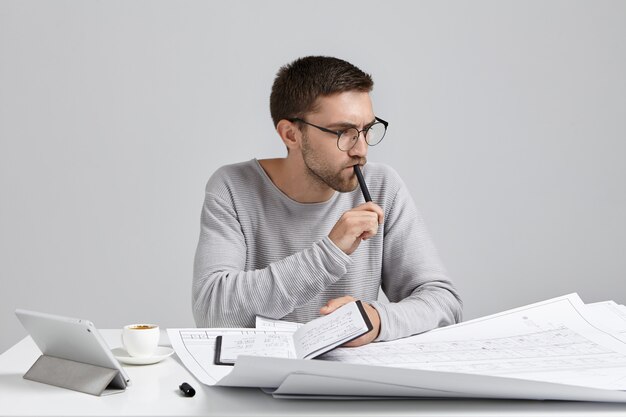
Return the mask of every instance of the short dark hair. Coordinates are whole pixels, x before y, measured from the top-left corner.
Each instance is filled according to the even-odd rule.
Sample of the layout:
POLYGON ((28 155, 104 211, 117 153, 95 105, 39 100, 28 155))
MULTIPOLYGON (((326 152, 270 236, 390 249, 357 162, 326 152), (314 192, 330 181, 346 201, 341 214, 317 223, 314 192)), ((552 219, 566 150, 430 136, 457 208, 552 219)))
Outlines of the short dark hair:
POLYGON ((276 127, 280 120, 304 117, 306 113, 314 110, 315 102, 318 97, 348 91, 371 92, 374 83, 371 76, 348 62, 337 58, 324 56, 306 56, 298 59, 280 68, 273 83, 270 98, 270 110, 274 125, 276 127))

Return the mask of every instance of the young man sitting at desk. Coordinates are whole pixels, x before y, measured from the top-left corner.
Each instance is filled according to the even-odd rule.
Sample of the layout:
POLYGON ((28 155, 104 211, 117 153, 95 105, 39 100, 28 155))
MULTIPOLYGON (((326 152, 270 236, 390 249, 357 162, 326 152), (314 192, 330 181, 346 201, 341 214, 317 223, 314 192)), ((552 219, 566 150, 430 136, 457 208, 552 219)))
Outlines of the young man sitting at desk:
POLYGON ((196 324, 201 327, 254 327, 257 316, 304 323, 334 310, 351 300, 361 299, 374 329, 347 345, 358 346, 377 340, 392 340, 458 322, 462 316, 460 299, 439 258, 408 190, 395 171, 382 164, 366 163, 368 147, 383 140, 388 123, 375 116, 369 94, 374 85, 371 77, 350 63, 332 57, 304 57, 280 68, 273 85, 270 100, 271 115, 277 131, 288 151, 285 158, 256 160, 220 167, 208 181, 201 219, 201 231, 194 264, 193 308, 196 324), (373 202, 365 202, 355 172, 356 163, 361 166, 373 202), (385 303, 377 301, 379 286, 391 302, 385 303))

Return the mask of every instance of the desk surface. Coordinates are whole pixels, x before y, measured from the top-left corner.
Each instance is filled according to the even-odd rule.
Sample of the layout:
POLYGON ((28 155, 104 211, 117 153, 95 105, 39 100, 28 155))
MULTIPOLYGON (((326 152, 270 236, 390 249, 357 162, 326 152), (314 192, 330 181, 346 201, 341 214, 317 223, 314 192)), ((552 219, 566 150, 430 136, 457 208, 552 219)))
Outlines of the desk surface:
MULTIPOLYGON (((210 387, 202 385, 187 371, 175 355, 158 364, 146 366, 126 366, 132 384, 124 393, 98 397, 46 385, 23 379, 23 375, 41 354, 31 338, 27 337, 0 356, 0 416, 47 416, 56 415, 71 416, 140 415, 163 416, 332 416, 374 416, 470 416, 581 415, 626 415, 626 404, 559 402, 484 400, 371 400, 365 401, 347 400, 277 400, 257 389, 210 387), (183 397, 177 388, 183 382, 189 382, 196 390, 196 396, 192 398, 183 397)), ((119 345, 119 330, 101 330, 102 335, 112 348, 119 345)), ((161 344, 168 345, 167 335, 163 331, 161 344)))

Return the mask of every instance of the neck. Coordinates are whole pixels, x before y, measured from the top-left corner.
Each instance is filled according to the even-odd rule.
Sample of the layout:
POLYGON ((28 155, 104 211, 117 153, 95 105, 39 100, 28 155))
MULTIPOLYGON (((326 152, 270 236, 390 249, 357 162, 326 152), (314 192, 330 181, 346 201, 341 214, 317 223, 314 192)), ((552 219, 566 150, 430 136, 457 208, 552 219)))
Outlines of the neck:
POLYGON ((286 195, 291 199, 300 203, 316 203, 328 201, 333 196, 336 191, 327 185, 310 172, 301 158, 288 158, 283 158, 259 160, 261 166, 275 185, 286 195))

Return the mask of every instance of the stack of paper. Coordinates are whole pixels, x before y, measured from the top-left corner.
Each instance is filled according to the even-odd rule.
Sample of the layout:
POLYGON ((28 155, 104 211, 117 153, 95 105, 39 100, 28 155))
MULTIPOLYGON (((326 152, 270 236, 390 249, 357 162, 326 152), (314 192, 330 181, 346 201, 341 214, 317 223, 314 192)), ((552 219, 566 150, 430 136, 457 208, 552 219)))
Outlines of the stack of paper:
MULTIPOLYGON (((372 344, 356 349, 341 348, 327 354, 322 358, 342 362, 474 374, 503 376, 617 390, 626 390, 626 345, 614 328, 610 328, 604 324, 617 322, 617 310, 595 308, 591 310, 575 295, 570 295, 470 321, 409 338, 381 344, 372 344)), ((622 318, 622 331, 626 324, 626 319, 622 318)))
POLYGON ((212 365, 211 360, 215 337, 226 332, 274 332, 278 330, 232 329, 168 329, 172 344, 187 367, 205 384, 227 386, 252 386, 275 389, 274 396, 294 396, 309 395, 321 397, 334 395, 357 396, 464 397, 613 401, 626 402, 626 338, 626 308, 611 301, 585 305, 575 293, 391 342, 374 343, 357 348, 338 348, 313 361, 245 356, 240 357, 235 368, 212 365))

